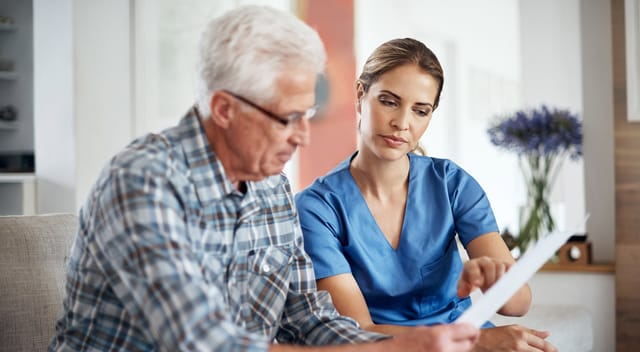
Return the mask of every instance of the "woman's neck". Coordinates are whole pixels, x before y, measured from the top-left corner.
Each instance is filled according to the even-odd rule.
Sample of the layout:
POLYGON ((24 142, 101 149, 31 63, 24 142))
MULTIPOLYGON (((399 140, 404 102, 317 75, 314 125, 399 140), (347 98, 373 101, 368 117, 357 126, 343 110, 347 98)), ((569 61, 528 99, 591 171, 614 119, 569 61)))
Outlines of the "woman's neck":
POLYGON ((388 198, 392 195, 396 195, 401 191, 406 190, 409 173, 409 166, 410 162, 408 156, 390 161, 381 159, 372 153, 366 151, 360 150, 352 160, 350 166, 350 171, 363 194, 372 196, 379 199, 383 199, 388 198))

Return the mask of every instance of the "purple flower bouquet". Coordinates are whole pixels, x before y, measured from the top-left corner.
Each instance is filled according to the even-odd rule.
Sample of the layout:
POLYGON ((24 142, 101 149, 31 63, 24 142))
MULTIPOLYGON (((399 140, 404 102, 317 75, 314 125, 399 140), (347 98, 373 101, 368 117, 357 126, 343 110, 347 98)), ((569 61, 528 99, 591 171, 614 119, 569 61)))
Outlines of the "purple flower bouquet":
POLYGON ((548 198, 556 176, 561 165, 567 157, 576 160, 582 157, 582 125, 577 115, 565 110, 543 106, 527 110, 519 110, 502 117, 489 127, 488 132, 491 142, 498 147, 516 153, 519 158, 519 163, 527 188, 527 203, 520 217, 520 230, 516 240, 522 254, 526 250, 529 244, 537 241, 544 231, 552 232, 556 227, 550 209, 548 198))

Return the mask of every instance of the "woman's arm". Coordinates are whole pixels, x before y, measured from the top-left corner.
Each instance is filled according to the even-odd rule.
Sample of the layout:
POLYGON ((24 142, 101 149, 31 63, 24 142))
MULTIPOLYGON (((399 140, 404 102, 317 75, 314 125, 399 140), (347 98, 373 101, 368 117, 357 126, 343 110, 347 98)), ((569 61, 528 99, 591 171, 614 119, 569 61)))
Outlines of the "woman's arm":
MULTIPOLYGON (((501 237, 496 231, 478 236, 467 244, 466 249, 471 260, 464 265, 467 266, 472 266, 471 270, 480 270, 484 279, 483 284, 478 286, 484 291, 487 289, 501 277, 504 271, 500 269, 500 265, 496 265, 488 262, 486 257, 505 263, 508 269, 515 261, 501 237)), ((529 286, 525 284, 512 297, 498 312, 503 315, 514 316, 521 316, 527 313, 530 307, 531 301, 531 292, 529 286)), ((470 271, 465 269, 465 273, 470 271)))
MULTIPOLYGON (((367 304, 358 285, 351 273, 331 276, 317 280, 318 289, 329 291, 334 305, 340 314, 353 318, 365 330, 396 336, 409 337, 416 332, 416 327, 397 325, 375 324, 371 318, 367 304)), ((486 351, 518 351, 525 350, 551 352, 557 350, 544 339, 548 336, 547 332, 530 329, 515 325, 511 325, 481 330, 480 337, 473 351, 477 352, 486 351)), ((499 258, 504 260, 493 259, 488 257, 477 258, 469 261, 470 265, 465 265, 462 275, 472 280, 479 277, 484 279, 487 275, 482 274, 482 270, 491 268, 495 271, 503 271, 514 261, 509 254, 509 258, 499 258)), ((443 336, 436 334, 434 329, 455 328, 458 324, 452 325, 442 325, 428 328, 422 333, 434 333, 429 339, 435 339, 443 336)), ((519 291, 518 296, 523 290, 530 303, 531 296, 529 288, 525 286, 519 291)))
POLYGON ((411 331, 413 327, 402 326, 398 325, 376 324, 372 321, 367 304, 361 291, 353 275, 349 273, 345 273, 317 280, 317 286, 319 290, 325 290, 330 293, 334 305, 340 314, 350 317, 357 321, 362 328, 369 331, 393 335, 397 335, 411 331))

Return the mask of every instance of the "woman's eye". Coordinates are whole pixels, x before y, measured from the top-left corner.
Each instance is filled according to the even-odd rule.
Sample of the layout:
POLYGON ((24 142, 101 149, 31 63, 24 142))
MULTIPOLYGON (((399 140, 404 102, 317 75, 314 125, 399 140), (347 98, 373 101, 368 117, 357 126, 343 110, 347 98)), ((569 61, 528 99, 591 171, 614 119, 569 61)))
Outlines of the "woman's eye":
POLYGON ((393 107, 397 106, 396 102, 391 100, 384 99, 380 99, 380 102, 385 106, 393 107))
POLYGON ((423 117, 428 116, 430 112, 429 110, 414 110, 417 115, 423 117))

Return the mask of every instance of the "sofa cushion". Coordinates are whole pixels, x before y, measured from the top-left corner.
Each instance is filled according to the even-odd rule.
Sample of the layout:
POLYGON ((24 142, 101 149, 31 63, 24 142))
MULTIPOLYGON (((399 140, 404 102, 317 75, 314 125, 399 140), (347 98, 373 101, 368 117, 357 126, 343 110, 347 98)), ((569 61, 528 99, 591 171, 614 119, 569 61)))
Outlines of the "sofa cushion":
POLYGON ((33 216, 0 216, 0 342, 0 351, 44 351, 54 335, 55 322, 61 313, 65 279, 65 265, 77 227, 77 217, 72 214, 53 214, 33 216))
POLYGON ((585 352, 592 351, 594 338, 593 333, 593 324, 590 311, 584 306, 574 305, 533 304, 528 313, 522 317, 505 317, 497 314, 490 320, 497 326, 516 324, 544 331, 550 332, 548 339, 559 351, 566 352, 585 352))

